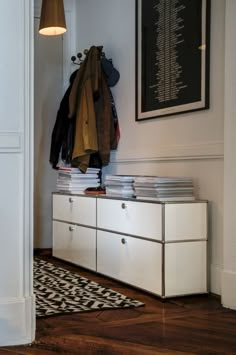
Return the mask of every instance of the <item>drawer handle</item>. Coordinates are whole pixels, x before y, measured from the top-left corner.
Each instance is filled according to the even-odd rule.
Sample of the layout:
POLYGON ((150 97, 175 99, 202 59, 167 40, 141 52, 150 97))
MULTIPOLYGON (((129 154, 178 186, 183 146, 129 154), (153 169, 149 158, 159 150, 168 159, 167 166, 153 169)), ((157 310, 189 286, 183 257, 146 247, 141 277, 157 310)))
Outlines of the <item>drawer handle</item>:
POLYGON ((75 229, 75 227, 73 226, 69 226, 69 231, 74 231, 75 229))
POLYGON ((72 199, 70 196, 69 201, 71 203, 73 203, 75 201, 73 197, 72 199))
POLYGON ((122 244, 127 244, 127 239, 126 238, 122 238, 121 241, 122 244))
POLYGON ((127 207, 128 206, 124 203, 121 204, 122 209, 126 209, 127 207))

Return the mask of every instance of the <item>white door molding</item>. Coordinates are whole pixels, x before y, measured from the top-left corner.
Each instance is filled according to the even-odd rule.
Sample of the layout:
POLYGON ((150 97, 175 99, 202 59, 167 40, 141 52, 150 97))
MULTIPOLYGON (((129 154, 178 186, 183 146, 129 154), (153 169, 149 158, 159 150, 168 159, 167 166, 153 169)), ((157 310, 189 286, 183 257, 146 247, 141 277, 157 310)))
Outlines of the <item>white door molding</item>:
POLYGON ((3 199, 7 193, 4 208, 1 213, 1 230, 0 287, 0 346, 14 345, 31 343, 35 336, 35 301, 33 291, 33 169, 33 46, 33 6, 31 0, 15 0, 14 3, 6 0, 1 2, 0 9, 4 6, 4 11, 0 11, 0 23, 4 23, 5 29, 12 41, 7 41, 2 37, 2 50, 7 54, 9 49, 14 56, 8 57, 9 65, 17 65, 17 74, 13 87, 8 77, 3 74, 4 92, 11 102, 1 101, 1 109, 7 119, 2 121, 0 152, 1 165, 5 168, 1 175, 1 192, 3 199), (9 128, 9 124, 16 129, 11 133, 7 128, 4 132, 4 126, 9 128))

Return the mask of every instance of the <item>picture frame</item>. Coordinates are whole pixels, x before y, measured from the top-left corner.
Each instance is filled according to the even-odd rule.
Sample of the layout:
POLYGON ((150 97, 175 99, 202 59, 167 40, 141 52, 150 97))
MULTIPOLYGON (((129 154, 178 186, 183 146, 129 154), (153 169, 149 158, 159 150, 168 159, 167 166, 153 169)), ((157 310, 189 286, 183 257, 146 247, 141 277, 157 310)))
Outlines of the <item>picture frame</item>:
POLYGON ((209 108, 210 43, 210 0, 136 0, 136 121, 156 118, 209 108))

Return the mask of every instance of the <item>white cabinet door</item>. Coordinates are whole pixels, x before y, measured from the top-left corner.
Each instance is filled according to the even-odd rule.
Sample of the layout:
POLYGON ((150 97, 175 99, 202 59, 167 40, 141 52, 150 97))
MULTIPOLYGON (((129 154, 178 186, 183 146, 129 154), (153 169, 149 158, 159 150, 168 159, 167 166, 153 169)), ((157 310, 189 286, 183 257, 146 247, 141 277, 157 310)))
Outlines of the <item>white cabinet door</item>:
POLYGON ((165 241, 188 240, 207 239, 207 203, 201 202, 203 203, 199 203, 165 204, 165 241))
POLYGON ((197 241, 195 242, 169 243, 165 245, 165 296, 172 296, 202 293, 207 293, 207 267, 206 263, 207 259, 207 254, 206 241, 197 241))
POLYGON ((60 258, 64 260, 69 261, 92 270, 96 271, 96 230, 94 229, 78 226, 56 221, 53 221, 53 256, 60 258))
POLYGON ((162 244, 131 237, 128 237, 104 231, 97 231, 97 271, 106 275, 146 290, 156 294, 161 295, 162 291, 162 244))
POLYGON ((156 240, 162 240, 162 205, 142 202, 123 200, 101 199, 98 198, 97 205, 97 227, 103 229, 139 236, 156 240))
POLYGON ((96 198, 84 196, 65 195, 53 194, 53 219, 74 223, 81 224, 88 226, 96 227, 96 198))

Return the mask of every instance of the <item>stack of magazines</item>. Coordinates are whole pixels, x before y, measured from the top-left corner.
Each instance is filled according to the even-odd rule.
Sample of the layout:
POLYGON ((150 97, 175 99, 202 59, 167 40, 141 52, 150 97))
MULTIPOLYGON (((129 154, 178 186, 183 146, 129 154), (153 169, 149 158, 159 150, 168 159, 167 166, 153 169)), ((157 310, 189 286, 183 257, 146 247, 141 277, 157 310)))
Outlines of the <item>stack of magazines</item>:
POLYGON ((110 196, 133 197, 134 193, 134 190, 133 186, 134 178, 133 176, 125 175, 107 175, 106 174, 104 183, 105 185, 106 191, 106 195, 110 196))
POLYGON ((64 167, 60 167, 58 171, 57 184, 57 190, 62 192, 73 193, 83 193, 87 188, 92 187, 98 187, 100 184, 100 176, 99 178, 100 169, 94 168, 88 168, 86 172, 87 173, 82 173, 78 168, 64 167))
POLYGON ((191 178, 185 177, 171 177, 149 176, 136 176, 134 179, 134 185, 135 197, 138 199, 152 200, 159 201, 187 201, 195 199, 194 195, 194 191, 193 182, 191 178))

